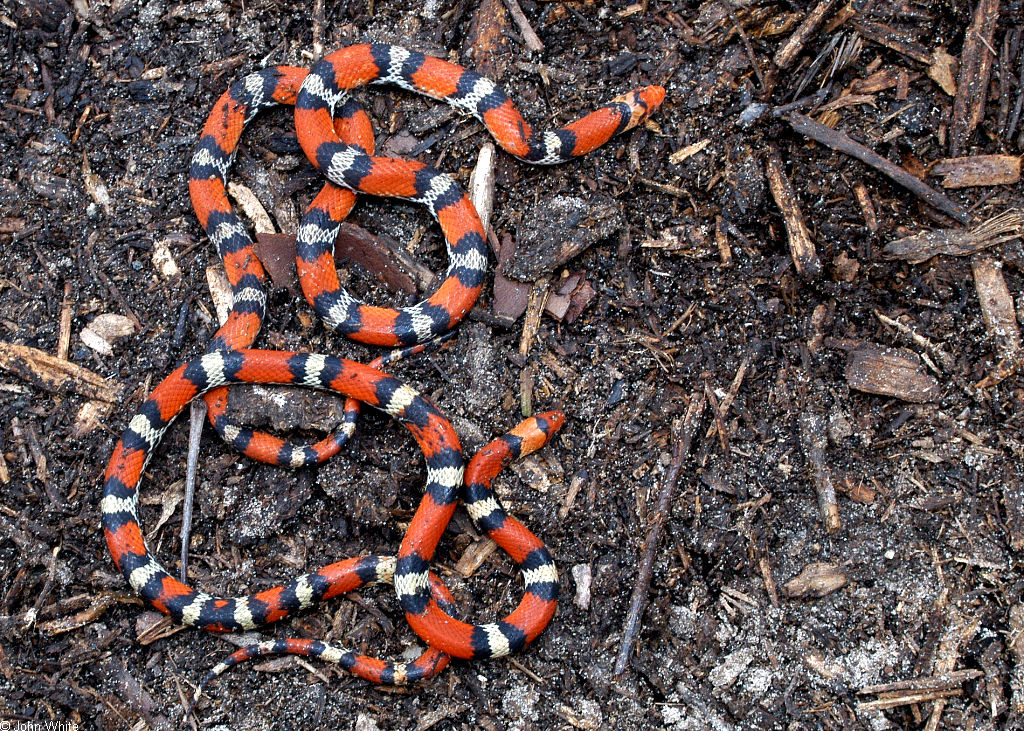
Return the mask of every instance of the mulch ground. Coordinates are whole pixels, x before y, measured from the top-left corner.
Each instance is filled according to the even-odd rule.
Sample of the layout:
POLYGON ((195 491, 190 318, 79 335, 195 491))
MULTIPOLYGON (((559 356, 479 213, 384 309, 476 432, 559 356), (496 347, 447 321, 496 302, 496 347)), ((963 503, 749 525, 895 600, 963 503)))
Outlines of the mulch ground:
MULTIPOLYGON (((204 728, 509 729, 989 729, 1024 727, 1024 512, 1020 312, 1023 282, 1024 10, 1019 0, 748 2, 457 0, 323 3, 22 0, 0 5, 0 579, 0 717, 20 728, 184 728, 186 700, 206 671, 236 646, 226 638, 168 623, 134 596, 111 563, 99 525, 100 482, 114 443, 149 389, 177 365, 201 353, 217 327, 219 260, 192 214, 186 183, 190 153, 213 102, 235 78, 271 64, 309 65, 325 52, 351 42, 389 41, 473 66, 500 82, 532 123, 556 128, 621 92, 652 82, 667 87, 667 101, 649 122, 586 157, 555 168, 532 168, 500 152, 495 155, 492 282, 451 346, 395 366, 395 373, 435 399, 471 452, 537 410, 563 408, 569 419, 560 437, 498 480, 502 501, 552 548, 564 584, 560 608, 547 632, 515 658, 453 666, 426 687, 382 690, 329 665, 274 658, 244 665, 213 681, 188 723, 204 728)), ((341 557, 394 552, 422 491, 424 464, 404 429, 371 412, 347 451, 321 468, 293 472, 254 463, 225 448, 207 428, 200 453, 188 576, 195 585, 227 596, 253 591, 341 557)), ((351 219, 342 281, 370 301, 414 302, 446 264, 440 230, 415 205, 361 199, 351 219)), ((480 124, 425 98, 387 88, 360 92, 385 154, 419 158, 467 184, 488 136, 480 124)), ((275 109, 248 130, 231 174, 282 234, 291 234, 321 181, 296 144, 290 113, 275 109)), ((393 657, 413 643, 389 588, 366 589, 266 629, 260 636, 316 637, 393 657)), ((522 583, 509 559, 489 549, 460 512, 434 560, 467 616, 483 621, 516 606, 522 583)), ((142 487, 142 527, 163 563, 177 571, 188 432, 187 418, 170 429, 142 487)), ((332 353, 368 362, 377 352, 327 334, 281 268, 258 347, 332 353)), ((337 423, 338 402, 326 397, 237 388, 234 409, 253 423, 313 435, 337 423)), ((269 253, 289 245, 288 235, 261 240, 269 253)))

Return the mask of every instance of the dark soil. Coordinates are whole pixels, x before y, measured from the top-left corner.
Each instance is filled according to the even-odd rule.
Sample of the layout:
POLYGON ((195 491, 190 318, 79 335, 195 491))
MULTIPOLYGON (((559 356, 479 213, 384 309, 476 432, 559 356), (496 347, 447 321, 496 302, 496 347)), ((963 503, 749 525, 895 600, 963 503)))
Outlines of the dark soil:
MULTIPOLYGON (((860 162, 799 136, 773 109, 826 89, 797 107, 916 174, 948 154, 954 101, 926 74, 934 50, 960 56, 975 7, 962 0, 927 3, 880 0, 833 8, 788 70, 771 60, 812 4, 757 2, 521 2, 546 49, 530 55, 500 1, 337 2, 323 10, 291 3, 26 0, 0 3, 0 340, 56 354, 66 288, 72 317, 69 359, 124 389, 98 429, 72 435, 86 399, 70 387, 51 392, 9 370, 0 375, 0 617, 0 716, 28 729, 58 721, 92 729, 184 727, 185 696, 234 644, 188 627, 145 645, 138 637, 153 617, 116 572, 99 528, 100 480, 114 443, 148 390, 179 364, 202 353, 217 325, 205 273, 218 259, 191 212, 186 183, 190 153, 214 100, 236 77, 271 64, 311 65, 315 39, 327 49, 366 40, 393 42, 489 70, 536 124, 559 126, 615 95, 650 82, 666 86, 668 99, 650 123, 567 165, 535 169, 499 152, 493 226, 498 237, 545 242, 536 224, 565 196, 614 212, 612 232, 557 268, 537 254, 505 270, 558 282, 563 270, 582 274, 597 296, 572 323, 544 317, 525 357, 519 355, 523 319, 508 325, 494 315, 489 287, 453 346, 396 367, 396 373, 437 400, 470 453, 535 409, 562 408, 569 420, 559 439, 498 482, 503 501, 552 548, 564 582, 559 612, 541 637, 514 659, 455 664, 428 686, 398 691, 371 686, 328 664, 243 664, 213 682, 196 709, 199 727, 243 729, 651 728, 696 729, 1021 728, 1024 723, 1021 550, 1024 546, 1020 375, 979 389, 1000 359, 999 342, 983 317, 969 257, 936 256, 919 265, 882 258, 884 245, 911 233, 960 225, 860 162), (706 400, 660 542, 638 642, 624 674, 612 675, 642 551, 684 413, 697 400, 706 400), (845 374, 850 353, 866 344, 904 349, 936 387, 923 403, 853 390, 845 374), (766 171, 772 145, 781 157, 821 264, 798 273, 766 171), (939 692, 883 709, 869 686, 973 669, 939 692), (78 335, 101 312, 137 317, 139 325, 103 356, 78 335), (868 92, 871 99, 822 111, 860 79, 887 68, 903 83, 868 92), (829 484, 838 492, 838 529, 827 532, 818 495, 829 484), (804 590, 786 583, 817 562, 833 583, 804 590), (904 46, 857 35, 860 20, 895 28, 904 46), (181 275, 159 275, 152 251, 166 242, 181 275), (873 232, 854 189, 863 184, 878 221, 873 232), (98 602, 101 608, 69 632, 59 625, 98 602), (908 326, 932 343, 909 339, 877 314, 908 326), (670 154, 704 141, 702 149, 673 165, 670 154), (588 596, 576 596, 586 569, 594 578, 588 596)), ((422 490, 423 463, 406 431, 377 414, 365 414, 351 448, 323 467, 294 473, 236 456, 207 429, 201 459, 189 578, 210 593, 244 594, 345 556, 394 552, 422 490)), ((487 134, 474 119, 439 114, 436 102, 386 88, 359 95, 373 116, 380 149, 406 149, 437 135, 417 156, 466 182, 487 134)), ((233 175, 257 194, 285 232, 320 183, 296 145, 289 112, 265 114, 244 139, 233 175)), ((337 600, 266 630, 264 636, 312 636, 394 657, 413 641, 389 588, 337 600)), ((1022 91, 1021 2, 1004 0, 991 45, 996 54, 985 113, 961 154, 1022 154, 1022 138, 1009 125, 1022 91)), ((452 570, 477 533, 460 512, 434 560, 468 616, 484 621, 516 606, 522 580, 499 551, 467 579, 452 570)), ((258 346, 373 358, 373 350, 327 335, 303 300, 278 287, 258 346)), ((444 267, 443 240, 425 212, 407 204, 362 199, 352 221, 398 241, 435 272, 444 267)), ((188 419, 171 428, 141 490, 146 535, 182 491, 188 419)), ((1024 204, 1020 183, 943 191, 979 221, 1024 204)), ((1014 297, 1024 285, 1024 247, 1017 238, 988 249, 1014 297)), ((177 567, 180 505, 148 540, 168 567, 177 567)), ((348 275, 354 290, 376 302, 404 300, 355 266, 348 275)))

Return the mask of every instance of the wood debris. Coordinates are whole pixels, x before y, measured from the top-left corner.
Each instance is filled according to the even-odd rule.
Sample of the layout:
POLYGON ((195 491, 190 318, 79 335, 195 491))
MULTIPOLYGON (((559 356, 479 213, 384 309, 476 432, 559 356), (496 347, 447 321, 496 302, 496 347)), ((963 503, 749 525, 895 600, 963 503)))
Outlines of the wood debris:
POLYGON ((498 544, 486 536, 481 536, 467 546, 454 567, 458 573, 467 578, 473 575, 484 563, 491 554, 498 548, 498 544))
POLYGON ((805 17, 796 30, 776 52, 773 59, 776 66, 783 70, 789 68, 800 54, 806 44, 817 32, 826 17, 836 3, 836 0, 820 0, 805 17))
POLYGON ((934 163, 929 170, 930 175, 943 176, 942 186, 946 188, 957 188, 1011 184, 1020 182, 1022 157, 1010 155, 978 155, 969 157, 949 158, 934 163))
POLYGON ((1024 603, 1018 603, 1010 607, 1008 614, 1009 622, 1007 643, 1013 665, 1010 675, 1010 688, 1011 692, 1010 711, 1016 719, 1024 718, 1024 603))
POLYGON ((592 572, 591 568, 589 564, 577 564, 572 567, 571 573, 576 589, 573 602, 580 609, 585 611, 589 609, 591 600, 592 572))
POLYGON ((587 280, 584 272, 564 272, 562 278, 552 286, 545 307, 545 313, 557 320, 571 324, 595 298, 597 293, 587 280))
POLYGON ((898 184, 906 188, 931 205, 963 223, 968 222, 970 216, 962 206, 953 202, 943 194, 927 185, 905 169, 884 158, 846 135, 794 111, 784 117, 796 131, 826 146, 854 157, 882 173, 898 184))
POLYGON ((999 13, 1000 0, 977 0, 972 21, 965 34, 961 53, 957 88, 949 130, 949 150, 952 157, 959 157, 965 149, 974 131, 983 118, 987 99, 990 76, 995 56, 993 41, 999 13))
POLYGON ((674 165, 680 164, 687 159, 697 154, 706 148, 711 142, 710 137, 682 148, 673 153, 669 157, 669 162, 674 165))
POLYGON ((850 353, 845 371, 845 377, 850 387, 864 392, 893 397, 913 403, 922 403, 934 401, 939 397, 941 388, 937 380, 925 372, 919 356, 908 350, 891 348, 870 343, 865 343, 850 353))
POLYGON ((296 241, 293 235, 275 233, 257 232, 253 244, 253 249, 256 255, 270 277, 275 287, 286 289, 293 296, 299 296, 298 275, 296 265, 296 241))
POLYGON ((252 222, 256 233, 273 233, 275 229, 273 221, 262 204, 254 193, 248 187, 236 182, 229 182, 227 188, 228 193, 252 222))
POLYGON ((135 332, 134 322, 128 317, 113 313, 103 313, 95 317, 80 333, 81 340, 89 347, 101 354, 107 356, 112 355, 114 342, 135 332))
POLYGON ((806 565, 797 576, 791 579, 782 586, 782 593, 789 598, 822 598, 846 586, 848 582, 846 574, 837 564, 824 562, 816 562, 806 565))
POLYGON ((206 277, 208 288, 214 305, 218 323, 222 325, 226 322, 233 303, 233 292, 222 263, 217 263, 206 268, 206 277))
POLYGON ((801 436, 806 456, 813 473, 813 477, 818 500, 819 509, 826 532, 830 534, 839 530, 841 525, 836 494, 831 472, 826 463, 825 454, 827 435, 825 420, 820 414, 804 413, 800 417, 801 436))
POLYGON ((975 255, 971 262, 974 281, 986 327, 991 337, 995 340, 999 353, 1003 359, 1013 358, 1021 348, 1021 341, 1016 312, 1011 294, 1002 274, 1002 262, 985 255, 975 255))
POLYGON ((95 621, 117 602, 115 596, 106 592, 95 597, 88 607, 69 617, 64 617, 45 622, 39 624, 39 629, 50 635, 57 635, 72 631, 95 621))
POLYGON ((813 277, 821 272, 821 264, 808 230, 793 186, 786 174, 780 153, 775 146, 771 146, 768 153, 767 172, 771 192, 782 214, 787 231, 790 253, 797 272, 813 277))
POLYGON ((24 379, 33 385, 48 391, 58 393, 68 389, 88 398, 109 402, 119 401, 122 386, 110 382, 92 371, 66 360, 60 359, 34 348, 0 341, 0 367, 24 379))
POLYGON ((958 66, 958 60, 949 54, 943 46, 934 50, 932 60, 928 67, 928 75, 947 95, 954 97, 958 93, 955 78, 958 66))
POLYGON ((937 255, 965 256, 989 247, 995 246, 1024 236, 1024 209, 1010 209, 987 220, 967 229, 938 229, 904 237, 886 245, 883 251, 885 257, 891 259, 901 259, 913 264, 920 264, 937 255))

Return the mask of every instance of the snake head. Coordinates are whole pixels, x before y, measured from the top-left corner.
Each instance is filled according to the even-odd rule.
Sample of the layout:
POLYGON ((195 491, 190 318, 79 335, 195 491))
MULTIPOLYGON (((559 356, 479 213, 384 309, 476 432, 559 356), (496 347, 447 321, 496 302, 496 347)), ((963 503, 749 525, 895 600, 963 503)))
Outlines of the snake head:
POLYGON ((659 108, 666 96, 666 90, 660 86, 653 85, 630 91, 613 99, 611 103, 624 103, 630 108, 630 119, 623 131, 633 128, 645 120, 659 108))

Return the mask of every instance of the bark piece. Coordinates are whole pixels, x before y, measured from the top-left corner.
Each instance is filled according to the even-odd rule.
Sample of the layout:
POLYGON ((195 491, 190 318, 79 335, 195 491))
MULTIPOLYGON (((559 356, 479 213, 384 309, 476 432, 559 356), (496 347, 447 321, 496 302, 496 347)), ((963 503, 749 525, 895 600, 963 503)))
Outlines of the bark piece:
POLYGON ((1024 718, 1024 603, 1019 603, 1010 608, 1009 614, 1008 643, 1013 666, 1010 677, 1011 698, 1010 705, 1011 719, 1015 719, 1019 724, 1024 718))
POLYGON ((989 81, 994 59, 994 34, 999 14, 999 0, 978 0, 971 24, 967 30, 960 59, 960 68, 949 133, 949 148, 951 157, 959 156, 966 146, 975 129, 983 118, 987 96, 989 81))
POLYGON ((398 242, 384 236, 376 236, 354 224, 342 222, 335 246, 335 255, 337 259, 347 259, 360 264, 391 287, 411 295, 417 293, 417 287, 424 288, 428 287, 435 277, 432 271, 405 251, 398 242))
POLYGON ((821 265, 816 253, 814 244, 807 229, 797 196, 789 179, 786 175, 780 154, 775 146, 770 146, 767 164, 767 174, 772 194, 782 214, 787 231, 791 256, 798 273, 816 277, 821 271, 821 265))
POLYGON ((808 565, 795 577, 783 585, 782 590, 784 595, 790 598, 821 598, 846 586, 848 582, 846 574, 837 564, 822 562, 816 562, 808 565))
POLYGON ((800 24, 796 30, 777 51, 774 57, 775 64, 781 69, 785 69, 792 65, 809 40, 816 34, 826 16, 835 4, 835 0, 819 0, 800 24))
POLYGON ((928 64, 931 59, 931 54, 926 47, 913 38, 891 27, 881 23, 867 20, 860 16, 851 23, 859 34, 865 38, 897 52, 922 64, 928 64))
POLYGON ((913 403, 924 403, 936 400, 940 394, 940 383, 926 373, 919 357, 912 351, 890 348, 872 343, 865 343, 850 353, 845 372, 846 379, 850 387, 864 392, 893 397, 913 403))
POLYGON ((498 80, 504 78, 504 71, 513 55, 510 51, 510 39, 512 35, 509 23, 509 15, 502 0, 483 0, 473 17, 464 47, 467 55, 472 61, 472 66, 482 75, 498 80))
POLYGON ((510 278, 525 282, 533 282, 551 272, 594 244, 612 235, 624 226, 624 219, 619 204, 612 199, 600 196, 585 199, 571 196, 555 196, 541 201, 525 214, 517 232, 517 246, 512 258, 502 269, 510 278))
POLYGON ((164 279, 169 279, 180 275, 180 270, 172 253, 169 245, 172 241, 168 238, 164 238, 155 242, 152 255, 153 264, 156 269, 164 279))
POLYGON ((948 96, 955 97, 957 93, 957 87, 955 77, 958 64, 957 59, 949 54, 944 47, 938 47, 933 53, 933 57, 928 69, 928 75, 948 96))
POLYGON ((236 182, 230 182, 227 187, 227 192, 235 201, 246 215, 252 222, 256 233, 271 233, 275 230, 272 219, 255 194, 248 187, 236 182))
POLYGON ((119 385, 106 381, 103 377, 88 369, 65 360, 57 358, 35 348, 0 341, 0 368, 11 372, 36 386, 48 391, 58 393, 67 388, 85 397, 108 402, 115 402, 120 398, 121 389, 119 385))
POLYGON ((938 229, 909 236, 891 242, 884 247, 883 254, 888 259, 901 259, 916 265, 940 254, 962 256, 1024 236, 1024 209, 1010 209, 969 229, 938 229))
POLYGON ((494 274, 492 311, 495 316, 511 325, 516 320, 527 310, 531 285, 513 280, 503 274, 502 269, 505 264, 510 261, 516 249, 516 240, 508 235, 502 235, 502 244, 497 253, 498 265, 494 274))
POLYGON ((89 347, 104 355, 111 355, 113 351, 113 346, 116 340, 131 334, 135 331, 134 322, 126 316, 113 313, 103 313, 95 317, 80 333, 81 340, 89 347))
POLYGON ((262 232, 256 234, 254 245, 254 251, 268 273, 275 287, 286 289, 293 296, 299 296, 298 278, 295 259, 296 255, 296 246, 295 235, 262 232))
POLYGON ((455 566, 455 570, 464 577, 468 578, 473 575, 494 551, 498 548, 498 544, 486 536, 482 536, 469 545, 465 550, 455 566))
POLYGON ((566 275, 554 285, 545 306, 545 313, 557 320, 572 323, 590 303, 596 295, 596 292, 586 279, 584 272, 574 272, 566 275))
POLYGON ((948 158, 940 161, 931 166, 930 175, 943 176, 942 185, 946 188, 959 188, 977 186, 988 186, 1017 183, 1021 177, 1021 157, 1009 155, 979 155, 970 157, 948 158))
POLYGON ((972 258, 972 271, 985 325, 990 335, 996 342, 1001 357, 1005 359, 1011 357, 1020 350, 1021 344, 1020 334, 1013 300, 1002 274, 1002 263, 986 255, 979 255, 972 258))

